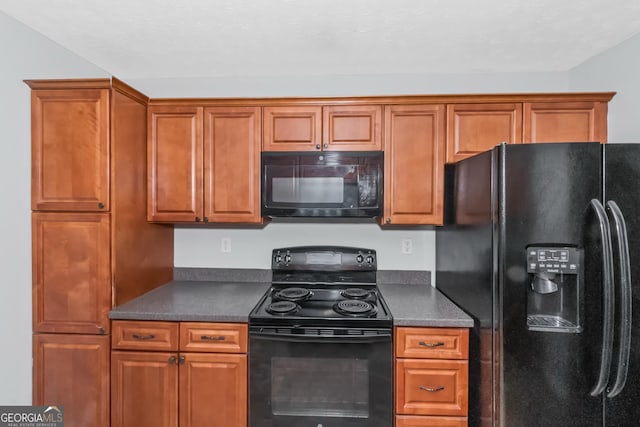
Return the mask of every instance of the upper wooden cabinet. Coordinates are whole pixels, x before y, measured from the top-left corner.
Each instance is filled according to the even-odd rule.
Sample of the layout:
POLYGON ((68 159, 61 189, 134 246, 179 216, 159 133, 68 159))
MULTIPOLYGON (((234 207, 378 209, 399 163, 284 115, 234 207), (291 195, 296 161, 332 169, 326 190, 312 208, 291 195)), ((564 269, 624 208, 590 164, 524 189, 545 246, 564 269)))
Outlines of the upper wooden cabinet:
POLYGON ((147 192, 148 202, 148 220, 153 221, 183 221, 192 222, 203 218, 203 199, 202 195, 203 175, 203 107, 148 107, 148 114, 148 188, 147 192))
POLYGON ((260 176, 261 116, 259 107, 197 107, 199 106, 149 106, 148 120, 148 220, 160 222, 199 222, 260 223, 260 176))
POLYGON ((331 105, 321 106, 305 105, 303 106, 276 106, 264 107, 264 128, 263 151, 313 151, 317 150, 338 151, 365 151, 382 149, 382 105, 331 105))
POLYGON ((395 225, 406 224, 442 224, 443 216, 444 159, 445 153, 445 106, 441 104, 432 105, 395 105, 385 107, 385 191, 383 223, 395 225))
POLYGON ((447 124, 446 161, 450 163, 458 161, 477 153, 488 150, 502 142, 513 143, 520 143, 522 135, 522 103, 480 103, 478 104, 447 104, 447 124))
POLYGON ((32 163, 32 210, 109 211, 109 89, 99 89, 47 90, 41 89, 31 91, 32 163))
POLYGON ((581 102, 536 102, 524 103, 524 134, 523 139, 524 143, 565 142, 590 142, 595 141, 605 143, 607 139, 607 103, 598 101, 583 101, 581 102))

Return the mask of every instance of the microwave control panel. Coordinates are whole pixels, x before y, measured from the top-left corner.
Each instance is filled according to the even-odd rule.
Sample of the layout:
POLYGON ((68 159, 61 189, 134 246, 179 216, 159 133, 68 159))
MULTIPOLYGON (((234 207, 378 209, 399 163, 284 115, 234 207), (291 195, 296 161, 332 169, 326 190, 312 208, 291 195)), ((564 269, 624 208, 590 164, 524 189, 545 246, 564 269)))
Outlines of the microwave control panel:
POLYGON ((578 274, 580 267, 580 250, 574 247, 559 247, 537 246, 530 246, 526 248, 527 270, 528 273, 545 273, 568 274, 578 274))

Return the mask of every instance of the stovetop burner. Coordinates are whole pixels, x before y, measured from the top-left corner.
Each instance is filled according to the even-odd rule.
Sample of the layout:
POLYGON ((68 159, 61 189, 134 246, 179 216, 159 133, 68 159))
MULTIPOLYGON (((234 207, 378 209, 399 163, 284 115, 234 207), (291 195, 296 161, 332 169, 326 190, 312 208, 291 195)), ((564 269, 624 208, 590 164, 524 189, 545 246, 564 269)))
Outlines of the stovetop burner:
POLYGON ((347 288, 341 292, 341 295, 346 298, 351 299, 363 299, 367 298, 371 295, 371 291, 361 288, 347 288))
POLYGON ((270 304, 266 307, 266 311, 272 314, 279 315, 284 315, 293 313, 297 312, 300 308, 298 304, 292 301, 277 301, 279 302, 274 302, 270 304))
POLYGON ((392 317, 376 285, 377 263, 375 250, 370 249, 326 246, 306 246, 274 249, 272 256, 272 282, 271 286, 249 315, 250 326, 272 326, 348 328, 365 328, 392 327, 392 317))
POLYGON ((366 301, 358 300, 344 300, 346 301, 341 301, 335 304, 333 308, 336 312, 345 315, 355 317, 370 317, 376 314, 376 310, 374 306, 366 301))
POLYGON ((297 302, 304 301, 312 297, 313 293, 308 288, 294 287, 290 287, 288 288, 280 289, 274 293, 274 298, 282 300, 297 302))

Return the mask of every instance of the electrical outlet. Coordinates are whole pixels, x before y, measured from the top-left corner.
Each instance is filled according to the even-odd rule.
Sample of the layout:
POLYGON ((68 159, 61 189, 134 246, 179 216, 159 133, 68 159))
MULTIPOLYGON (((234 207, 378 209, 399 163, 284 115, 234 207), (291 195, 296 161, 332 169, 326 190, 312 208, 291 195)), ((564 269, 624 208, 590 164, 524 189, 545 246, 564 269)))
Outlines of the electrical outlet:
POLYGON ((221 238, 221 249, 220 247, 221 252, 228 253, 232 252, 231 251, 231 239, 229 238, 221 238))
POLYGON ((401 250, 402 254, 412 254, 413 250, 412 239, 406 238, 401 240, 401 250))

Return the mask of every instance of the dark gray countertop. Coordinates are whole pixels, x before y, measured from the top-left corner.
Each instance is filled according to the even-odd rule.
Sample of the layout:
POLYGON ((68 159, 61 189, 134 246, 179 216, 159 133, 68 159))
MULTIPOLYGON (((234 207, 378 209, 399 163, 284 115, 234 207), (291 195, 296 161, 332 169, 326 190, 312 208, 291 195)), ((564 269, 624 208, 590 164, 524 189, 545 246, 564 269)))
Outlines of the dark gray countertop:
POLYGON ((184 321, 223 322, 247 322, 249 313, 269 287, 271 283, 247 282, 176 281, 172 281, 137 298, 113 309, 110 313, 110 319, 184 321))
POLYGON ((473 327, 473 320, 438 290, 427 284, 379 284, 378 287, 394 318, 394 325, 401 326, 444 327, 473 327))
MULTIPOLYGON (((113 309, 110 313, 110 319, 221 322, 247 322, 249 313, 270 286, 264 271, 254 270, 241 271, 214 269, 209 270, 183 269, 174 273, 175 280, 113 309)), ((430 276, 427 272, 403 272, 385 271, 378 274, 378 286, 393 316, 395 326, 453 327, 473 327, 473 320, 442 294, 428 284, 430 276)))

